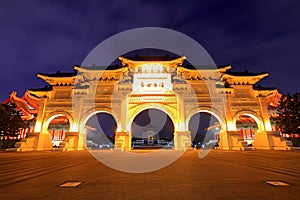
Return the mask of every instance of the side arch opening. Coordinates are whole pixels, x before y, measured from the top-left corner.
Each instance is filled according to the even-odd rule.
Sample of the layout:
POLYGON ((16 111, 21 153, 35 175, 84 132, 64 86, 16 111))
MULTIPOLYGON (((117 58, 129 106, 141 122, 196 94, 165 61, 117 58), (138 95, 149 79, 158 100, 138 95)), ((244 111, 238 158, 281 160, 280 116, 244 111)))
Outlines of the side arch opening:
POLYGON ((221 123, 217 117, 211 113, 206 111, 199 111, 194 114, 193 114, 188 123, 188 127, 191 134, 192 146, 195 148, 208 148, 212 146, 216 146, 218 145, 219 137, 220 139, 219 134, 221 130, 221 123))
POLYGON ((59 147, 60 141, 61 143, 64 139, 67 131, 68 133, 70 129, 70 122, 68 118, 66 116, 62 115, 54 115, 50 120, 47 129, 47 131, 50 135, 51 142, 52 142, 54 147, 59 147))
POLYGON ((245 113, 241 115, 236 119, 236 127, 239 132, 240 130, 241 137, 247 142, 250 147, 255 139, 255 135, 259 132, 259 127, 257 121, 259 121, 256 117, 250 114, 245 113))
POLYGON ((86 121, 84 127, 84 131, 86 135, 86 141, 85 141, 87 150, 88 149, 107 149, 114 148, 115 133, 117 128, 117 123, 114 117, 109 113, 99 111, 101 112, 96 112, 90 115, 86 121))

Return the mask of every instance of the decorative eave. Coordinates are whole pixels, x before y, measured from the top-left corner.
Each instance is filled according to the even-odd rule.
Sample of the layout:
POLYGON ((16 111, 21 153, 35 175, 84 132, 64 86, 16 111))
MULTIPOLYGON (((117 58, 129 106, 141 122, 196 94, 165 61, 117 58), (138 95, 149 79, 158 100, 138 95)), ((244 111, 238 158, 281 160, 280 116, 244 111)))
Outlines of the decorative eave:
POLYGON ((43 88, 28 89, 26 92, 27 94, 27 92, 36 96, 39 98, 48 96, 49 97, 51 96, 52 92, 52 87, 47 87, 47 86, 43 88))
POLYGON ((234 90, 233 88, 222 88, 222 90, 225 90, 225 93, 228 94, 232 94, 234 90))
POLYGON ((278 90, 275 90, 275 91, 267 96, 266 97, 266 103, 268 108, 277 108, 279 106, 281 98, 282 98, 282 94, 279 93, 278 90))
POLYGON ((38 77, 42 79, 48 83, 53 86, 58 85, 74 85, 75 80, 77 76, 78 75, 74 75, 69 77, 59 76, 55 76, 56 74, 47 75, 47 74, 38 73, 37 76, 38 77))
POLYGON ((224 65, 226 66, 222 66, 218 67, 218 69, 220 73, 224 73, 233 67, 230 65, 224 65))
POLYGON ((180 67, 186 58, 185 56, 181 56, 181 57, 171 60, 147 60, 143 61, 139 60, 132 60, 128 58, 123 57, 119 57, 119 59, 124 67, 134 68, 138 66, 140 66, 146 64, 160 64, 164 66, 167 66, 175 68, 180 65, 180 67))
POLYGON ((20 112, 24 115, 20 117, 25 120, 29 120, 34 118, 34 114, 37 114, 38 112, 38 110, 36 108, 32 107, 33 109, 30 108, 28 103, 25 98, 22 97, 22 98, 17 97, 17 93, 14 91, 12 91, 9 97, 5 102, 5 104, 11 102, 9 103, 14 103, 16 105, 16 109, 20 111, 20 112))
POLYGON ((222 80, 226 82, 231 85, 253 85, 269 75, 268 73, 261 73, 263 74, 251 75, 239 75, 223 74, 222 76, 222 80))
POLYGON ((256 96, 261 96, 266 97, 274 93, 278 93, 278 90, 276 89, 256 89, 255 91, 254 89, 254 94, 255 92, 256 96))
POLYGON ((52 91, 45 91, 39 90, 41 91, 36 90, 36 91, 29 90, 30 93, 40 98, 43 97, 47 97, 45 96, 50 97, 52 93, 52 91))
POLYGON ((104 80, 117 80, 121 79, 123 74, 128 71, 128 68, 124 67, 118 69, 110 70, 93 69, 78 67, 80 66, 75 65, 74 68, 76 70, 81 73, 90 80, 100 80, 100 78, 104 80))
POLYGON ((222 73, 231 68, 231 66, 228 66, 223 68, 217 69, 219 68, 205 69, 189 69, 182 67, 177 67, 177 71, 182 74, 185 79, 188 80, 216 80, 220 78, 222 74, 222 73))
POLYGON ((123 73, 127 71, 128 69, 126 67, 122 67, 117 69, 95 69, 94 67, 88 68, 90 67, 81 67, 77 65, 76 64, 73 68, 77 71, 79 72, 88 73, 105 73, 103 72, 112 73, 123 73))
POLYGON ((27 90, 22 98, 26 101, 27 101, 28 104, 35 109, 38 109, 39 107, 39 99, 36 97, 30 94, 32 93, 28 90, 27 90))

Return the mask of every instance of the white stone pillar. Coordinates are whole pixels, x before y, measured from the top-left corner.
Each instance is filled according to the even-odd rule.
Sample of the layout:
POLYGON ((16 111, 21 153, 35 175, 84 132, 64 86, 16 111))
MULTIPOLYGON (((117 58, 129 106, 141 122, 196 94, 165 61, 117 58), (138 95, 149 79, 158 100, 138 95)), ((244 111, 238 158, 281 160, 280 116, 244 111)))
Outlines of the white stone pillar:
POLYGON ((177 101, 178 107, 177 118, 177 130, 175 127, 174 138, 174 149, 177 150, 184 150, 190 147, 191 145, 191 134, 189 130, 187 130, 185 112, 184 99, 179 93, 178 95, 177 101))
POLYGON ((123 150, 130 150, 131 148, 131 133, 128 129, 127 125, 128 121, 128 99, 127 95, 122 95, 120 100, 121 106, 120 121, 121 125, 121 131, 117 131, 115 134, 115 147, 120 148, 123 150))
POLYGON ((261 113, 263 120, 264 126, 264 130, 267 131, 272 131, 272 129, 269 117, 267 106, 265 99, 265 97, 258 97, 260 106, 261 113))

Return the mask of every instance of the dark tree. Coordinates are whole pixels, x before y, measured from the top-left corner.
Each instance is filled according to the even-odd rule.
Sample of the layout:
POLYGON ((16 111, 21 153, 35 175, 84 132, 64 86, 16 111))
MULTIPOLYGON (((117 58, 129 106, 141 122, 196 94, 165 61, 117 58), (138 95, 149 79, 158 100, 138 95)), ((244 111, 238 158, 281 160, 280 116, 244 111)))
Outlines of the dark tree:
MULTIPOLYGON (((19 130, 26 127, 26 123, 21 119, 21 113, 17 110, 15 105, 14 104, 10 104, 4 105, 6 104, 0 104, 0 132, 1 138, 6 138, 6 140, 9 140, 10 137, 17 137, 18 135, 19 130)), ((1 147, 4 148, 9 147, 2 142, 1 143, 1 147)))
POLYGON ((290 94, 284 95, 282 95, 280 102, 280 103, 277 109, 278 117, 274 119, 274 121, 278 127, 282 130, 282 132, 287 134, 296 133, 300 133, 300 93, 296 93, 291 96, 290 94))

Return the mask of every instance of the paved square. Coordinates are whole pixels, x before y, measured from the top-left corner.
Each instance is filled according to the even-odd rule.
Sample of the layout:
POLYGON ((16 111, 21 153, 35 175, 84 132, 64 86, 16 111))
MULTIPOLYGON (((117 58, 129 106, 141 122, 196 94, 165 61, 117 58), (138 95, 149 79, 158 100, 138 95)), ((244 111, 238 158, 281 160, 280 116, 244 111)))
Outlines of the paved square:
POLYGON ((114 170, 104 165, 97 160, 87 151, 65 152, 0 152, 1 169, 0 174, 0 199, 116 199, 273 199, 298 199, 298 194, 300 190, 300 151, 228 151, 214 150, 201 160, 198 156, 199 150, 188 150, 181 158, 165 168, 149 173, 127 173, 114 170), (68 181, 85 182, 78 187, 72 188, 61 188, 57 186, 68 181), (265 181, 281 181, 291 185, 283 187, 274 187, 265 181))

